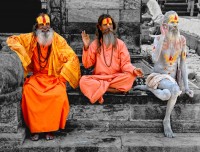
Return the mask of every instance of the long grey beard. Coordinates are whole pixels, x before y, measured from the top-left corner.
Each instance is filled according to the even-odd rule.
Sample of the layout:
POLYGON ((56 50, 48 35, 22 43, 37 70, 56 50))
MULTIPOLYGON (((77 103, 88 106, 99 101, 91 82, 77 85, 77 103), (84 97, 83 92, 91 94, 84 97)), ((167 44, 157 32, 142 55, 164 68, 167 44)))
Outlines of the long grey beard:
POLYGON ((111 44, 114 45, 115 45, 116 42, 116 38, 113 32, 111 31, 107 33, 104 33, 103 36, 103 42, 107 47, 111 45, 111 44))
POLYGON ((178 29, 176 30, 178 31, 174 31, 172 30, 170 28, 167 36, 169 41, 174 42, 178 42, 180 39, 180 33, 178 29))
POLYGON ((38 43, 41 45, 45 46, 49 46, 52 42, 53 38, 53 32, 54 32, 52 28, 49 29, 49 30, 45 32, 40 29, 37 29, 36 34, 38 43))

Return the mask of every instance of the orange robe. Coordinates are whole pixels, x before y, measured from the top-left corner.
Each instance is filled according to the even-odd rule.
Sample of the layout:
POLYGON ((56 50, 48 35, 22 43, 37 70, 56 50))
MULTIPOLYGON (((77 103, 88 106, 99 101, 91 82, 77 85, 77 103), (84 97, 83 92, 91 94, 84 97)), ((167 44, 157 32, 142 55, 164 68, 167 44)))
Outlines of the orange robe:
POLYGON ((97 40, 94 40, 90 45, 87 51, 83 49, 83 52, 82 61, 85 68, 88 68, 92 66, 96 66, 94 68, 93 75, 86 75, 81 77, 79 84, 80 84, 80 88, 84 95, 89 98, 90 102, 94 103, 102 97, 109 87, 114 88, 118 90, 126 92, 130 90, 133 84, 133 83, 137 76, 137 73, 134 72, 135 67, 131 64, 130 57, 130 55, 126 46, 124 42, 119 39, 117 39, 117 49, 115 49, 112 54, 112 50, 113 48, 111 44, 107 49, 105 45, 105 43, 101 48, 101 54, 97 53, 97 40))
MULTIPOLYGON (((54 38, 52 44, 52 48, 48 63, 45 69, 41 70, 40 69, 36 44, 36 41, 31 32, 28 34, 22 34, 18 36, 12 36, 7 39, 8 46, 17 53, 21 60, 24 68, 25 73, 32 71, 34 74, 25 80, 23 88, 22 101, 21 105, 24 119, 26 124, 30 128, 31 133, 35 133, 55 131, 59 129, 59 128, 64 129, 65 127, 67 117, 69 113, 69 103, 68 98, 66 92, 66 85, 65 81, 68 81, 72 87, 77 88, 80 77, 80 67, 78 59, 76 55, 63 38, 56 33, 54 33, 54 38)), ((48 48, 41 47, 41 52, 43 56, 46 56, 48 48)))

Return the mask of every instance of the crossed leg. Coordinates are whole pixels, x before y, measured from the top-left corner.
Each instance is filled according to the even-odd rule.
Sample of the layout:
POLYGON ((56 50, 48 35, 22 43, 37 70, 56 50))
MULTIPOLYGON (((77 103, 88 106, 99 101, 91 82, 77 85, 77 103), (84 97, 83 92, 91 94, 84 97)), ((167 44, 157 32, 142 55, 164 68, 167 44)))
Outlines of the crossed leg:
MULTIPOLYGON (((164 133, 165 136, 171 138, 175 137, 175 136, 171 128, 170 116, 175 104, 177 100, 177 98, 181 93, 182 92, 179 87, 177 83, 174 83, 167 79, 162 79, 164 80, 161 80, 159 85, 158 87, 159 89, 157 90, 163 89, 163 92, 161 94, 165 94, 166 96, 168 96, 168 93, 170 92, 171 96, 168 101, 167 104, 167 106, 165 116, 163 121, 164 133), (168 90, 169 91, 167 94, 167 95, 165 93, 167 92, 164 90, 168 90)), ((159 94, 161 92, 160 90, 159 94)), ((157 95, 159 96, 158 93, 157 95)), ((155 93, 154 91, 153 93, 155 93)))
POLYGON ((151 91, 155 96, 164 101, 164 100, 168 100, 167 105, 165 116, 164 121, 163 119, 164 135, 167 137, 171 138, 175 137, 175 136, 171 128, 170 116, 175 104, 177 100, 177 98, 181 93, 180 89, 177 83, 174 83, 167 79, 162 79, 164 80, 161 80, 159 85, 158 88, 159 89, 154 89, 150 88, 146 85, 139 85, 134 87, 134 89, 147 90, 151 91))

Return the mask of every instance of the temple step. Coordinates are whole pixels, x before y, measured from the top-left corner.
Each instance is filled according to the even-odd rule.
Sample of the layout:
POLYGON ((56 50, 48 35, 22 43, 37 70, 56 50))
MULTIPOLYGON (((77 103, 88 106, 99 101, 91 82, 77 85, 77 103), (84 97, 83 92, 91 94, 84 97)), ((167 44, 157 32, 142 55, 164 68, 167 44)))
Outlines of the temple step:
POLYGON ((71 132, 60 132, 57 134, 55 139, 51 141, 47 141, 44 139, 34 142, 29 139, 26 139, 23 145, 17 148, 10 151, 30 151, 39 152, 43 151, 48 152, 129 152, 127 151, 136 152, 175 152, 179 151, 184 152, 196 152, 200 151, 200 133, 181 133, 176 134, 176 138, 167 138, 161 133, 143 133, 125 132, 121 131, 117 132, 103 132, 95 130, 86 131, 80 130, 76 130, 71 132))

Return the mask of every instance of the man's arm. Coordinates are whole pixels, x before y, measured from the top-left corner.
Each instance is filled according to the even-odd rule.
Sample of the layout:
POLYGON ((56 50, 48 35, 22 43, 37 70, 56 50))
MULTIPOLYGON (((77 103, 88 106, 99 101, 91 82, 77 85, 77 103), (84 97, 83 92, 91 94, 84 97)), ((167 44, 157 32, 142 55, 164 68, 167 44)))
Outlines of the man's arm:
POLYGON ((92 66, 96 63, 96 57, 97 49, 97 45, 93 42, 94 43, 90 44, 90 38, 88 34, 87 35, 85 31, 82 31, 81 36, 82 34, 83 47, 82 62, 85 68, 88 68, 92 66))
MULTIPOLYGON (((59 53, 57 54, 59 54, 58 58, 60 63, 63 63, 63 67, 62 65, 60 71, 60 77, 59 75, 60 80, 64 82, 68 81, 70 85, 74 88, 76 88, 78 85, 81 74, 80 73, 80 65, 79 60, 77 56, 73 50, 67 43, 64 39, 60 37, 60 39, 57 44, 57 48, 59 53)), ((59 67, 55 67, 53 68, 57 68, 59 67)), ((54 61, 57 62, 59 61, 54 61)), ((60 65, 59 63, 58 65, 60 65)))
POLYGON ((128 50, 125 44, 126 43, 123 43, 122 41, 117 43, 121 45, 120 48, 120 59, 121 63, 120 63, 122 71, 123 72, 129 72, 136 76, 142 77, 143 75, 143 71, 139 68, 134 67, 131 62, 130 57, 129 51, 128 50))
POLYGON ((168 25, 166 24, 162 24, 160 28, 161 32, 161 35, 160 36, 155 38, 154 40, 154 44, 152 52, 152 59, 155 64, 158 60, 159 60, 160 56, 163 46, 164 40, 168 31, 168 25))
POLYGON ((188 82, 188 75, 187 71, 186 58, 187 53, 186 50, 186 42, 185 37, 182 37, 182 42, 183 46, 180 59, 180 65, 181 73, 183 81, 185 88, 185 93, 189 95, 191 97, 193 97, 193 91, 189 89, 188 82))
POLYGON ((24 72, 25 76, 27 75, 28 71, 27 66, 28 68, 28 66, 31 62, 32 50, 30 49, 31 45, 34 40, 32 33, 30 33, 26 34, 15 35, 8 37, 6 42, 8 46, 9 46, 11 50, 15 51, 20 59, 24 68, 24 72))

